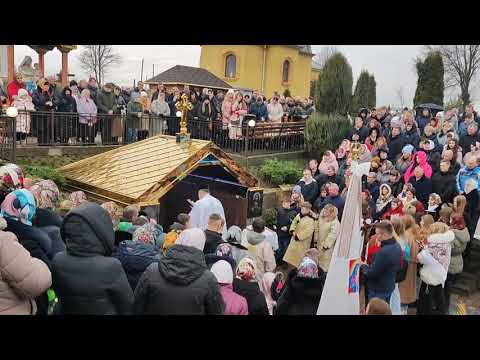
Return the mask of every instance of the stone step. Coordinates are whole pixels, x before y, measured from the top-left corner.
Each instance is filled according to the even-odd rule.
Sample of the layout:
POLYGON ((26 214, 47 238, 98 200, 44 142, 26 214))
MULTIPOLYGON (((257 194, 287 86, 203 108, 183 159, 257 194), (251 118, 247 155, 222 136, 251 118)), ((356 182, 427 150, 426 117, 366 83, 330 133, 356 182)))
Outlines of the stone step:
POLYGON ((477 282, 475 281, 460 281, 460 280, 453 284, 451 288, 451 292, 462 296, 470 296, 476 292, 477 290, 477 282))

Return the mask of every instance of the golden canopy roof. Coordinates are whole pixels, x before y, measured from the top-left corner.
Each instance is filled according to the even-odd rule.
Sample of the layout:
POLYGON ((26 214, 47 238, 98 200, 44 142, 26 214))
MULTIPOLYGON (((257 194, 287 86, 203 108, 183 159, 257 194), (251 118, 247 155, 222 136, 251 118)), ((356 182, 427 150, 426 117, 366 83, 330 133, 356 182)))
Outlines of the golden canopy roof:
POLYGON ((249 187, 255 187, 258 181, 251 175, 245 171, 232 159, 210 141, 198 140, 192 140, 190 145, 180 145, 174 136, 160 135, 87 158, 65 166, 60 169, 65 176, 69 187, 78 190, 82 190, 93 196, 123 204, 137 204, 141 206, 158 205, 161 197, 174 187, 176 182, 181 180, 200 165, 200 161, 213 154, 219 161, 221 166, 237 178, 240 184, 249 187))

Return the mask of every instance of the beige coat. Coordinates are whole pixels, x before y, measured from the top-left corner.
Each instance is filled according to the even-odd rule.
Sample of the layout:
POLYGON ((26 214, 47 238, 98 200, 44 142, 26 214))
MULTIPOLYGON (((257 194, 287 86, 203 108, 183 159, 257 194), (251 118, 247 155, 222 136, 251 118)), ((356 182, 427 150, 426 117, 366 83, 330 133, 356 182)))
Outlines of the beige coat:
POLYGON ((416 288, 417 278, 417 261, 418 247, 417 240, 409 228, 405 233, 410 249, 410 260, 408 268, 406 277, 404 281, 398 284, 400 293, 401 303, 404 304, 410 304, 416 301, 417 292, 416 288))
POLYGON ((315 228, 315 220, 308 216, 304 216, 306 217, 301 218, 294 232, 291 240, 287 250, 284 256, 283 260, 288 263, 295 267, 299 266, 301 260, 305 253, 310 247, 315 228))
POLYGON ((265 235, 257 233, 256 232, 246 229, 242 233, 242 243, 248 250, 248 255, 255 261, 256 265, 256 275, 257 281, 261 284, 265 272, 273 272, 276 267, 276 263, 273 249, 271 243, 265 239, 265 235))
POLYGON ((328 222, 320 217, 316 223, 315 228, 314 241, 320 253, 318 258, 320 266, 324 272, 328 272, 329 266, 333 252, 340 224, 337 218, 332 221, 328 222))
POLYGON ((29 253, 18 241, 15 235, 9 232, 0 231, 0 315, 32 315, 36 313, 36 305, 33 299, 41 294, 50 288, 52 281, 51 274, 46 264, 36 258, 32 258, 29 253))

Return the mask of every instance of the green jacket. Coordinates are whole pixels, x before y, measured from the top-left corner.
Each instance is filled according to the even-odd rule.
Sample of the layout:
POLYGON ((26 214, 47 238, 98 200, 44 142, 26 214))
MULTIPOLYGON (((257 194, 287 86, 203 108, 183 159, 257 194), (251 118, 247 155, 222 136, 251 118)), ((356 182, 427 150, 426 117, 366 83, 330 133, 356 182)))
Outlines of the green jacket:
POLYGON ((101 113, 108 113, 109 110, 113 110, 114 114, 116 112, 117 108, 117 103, 116 98, 114 92, 109 93, 105 92, 102 88, 102 91, 98 93, 97 98, 97 104, 98 112, 101 113))

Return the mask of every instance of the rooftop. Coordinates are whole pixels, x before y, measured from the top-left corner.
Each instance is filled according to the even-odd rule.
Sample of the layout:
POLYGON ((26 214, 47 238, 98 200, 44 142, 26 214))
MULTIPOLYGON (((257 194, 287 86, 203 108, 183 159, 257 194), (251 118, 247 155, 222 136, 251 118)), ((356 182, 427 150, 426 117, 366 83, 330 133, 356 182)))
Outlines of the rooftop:
POLYGON ((144 206, 158 204, 160 198, 168 192, 177 181, 181 179, 198 166, 201 160, 212 154, 242 182, 250 186, 256 186, 256 179, 244 171, 231 159, 211 142, 202 140, 192 140, 190 145, 180 145, 174 136, 161 135, 128 145, 64 166, 61 170, 65 176, 69 185, 89 193, 124 204, 131 204, 136 203, 144 206))
POLYGON ((194 86, 209 87, 219 89, 231 89, 232 87, 227 83, 216 76, 207 70, 202 68, 179 65, 177 65, 165 71, 146 81, 147 84, 151 83, 178 84, 186 84, 194 86))

